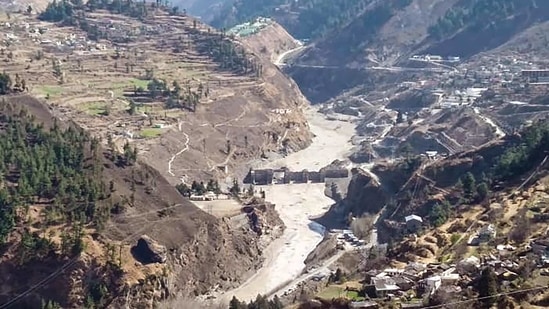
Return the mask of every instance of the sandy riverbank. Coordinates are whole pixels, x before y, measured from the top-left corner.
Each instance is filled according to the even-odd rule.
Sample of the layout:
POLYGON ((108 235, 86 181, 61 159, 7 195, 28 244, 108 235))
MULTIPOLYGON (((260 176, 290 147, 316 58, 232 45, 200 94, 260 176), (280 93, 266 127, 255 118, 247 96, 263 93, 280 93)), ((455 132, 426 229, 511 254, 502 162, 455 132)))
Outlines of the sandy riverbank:
MULTIPOLYGON (((326 212, 334 202, 324 195, 325 184, 290 184, 288 185, 276 185, 261 187, 266 193, 266 199, 274 204, 286 226, 284 234, 270 245, 264 253, 266 260, 262 268, 246 282, 238 288, 224 294, 221 298, 221 302, 227 302, 234 296, 242 300, 251 300, 259 294, 269 293, 281 285, 298 277, 305 267, 304 262, 307 256, 318 244, 323 239, 324 227, 310 220, 309 217, 321 215, 326 212)), ((310 108, 306 112, 311 131, 315 134, 311 146, 303 150, 270 162, 263 162, 258 166, 276 168, 284 166, 292 170, 317 170, 329 164, 337 159, 345 159, 352 149, 351 138, 354 134, 354 124, 335 120, 327 120, 325 116, 317 112, 317 108, 310 108)))

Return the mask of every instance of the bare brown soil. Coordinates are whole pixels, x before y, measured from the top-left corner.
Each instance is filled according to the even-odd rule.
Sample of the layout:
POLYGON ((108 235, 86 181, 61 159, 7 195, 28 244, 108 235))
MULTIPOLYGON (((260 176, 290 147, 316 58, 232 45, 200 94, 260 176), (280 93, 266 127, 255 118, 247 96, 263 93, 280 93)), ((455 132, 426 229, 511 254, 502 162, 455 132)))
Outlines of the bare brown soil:
POLYGON ((299 46, 294 38, 279 24, 273 21, 273 23, 262 29, 261 29, 259 33, 240 39, 251 48, 256 54, 274 62, 278 56, 289 50, 293 49, 299 46))
MULTIPOLYGON (((192 17, 171 16, 158 11, 155 17, 142 22, 123 16, 98 11, 88 14, 88 22, 110 31, 113 41, 130 34, 128 43, 104 41, 98 43, 86 42, 86 33, 71 27, 58 27, 50 23, 40 22, 28 16, 12 14, 10 29, 2 25, 2 30, 17 37, 3 53, 5 71, 15 76, 15 72, 25 79, 31 93, 47 100, 61 119, 72 119, 94 135, 101 136, 105 142, 109 133, 116 144, 122 145, 126 139, 139 148, 140 157, 155 168, 173 184, 179 182, 182 177, 189 179, 217 177, 225 177, 246 170, 244 163, 252 158, 257 158, 264 152, 303 148, 311 141, 306 122, 301 110, 307 103, 297 87, 267 60, 262 61, 263 73, 261 77, 238 75, 223 71, 206 55, 200 53, 188 31, 194 28, 192 17), (138 87, 147 88, 146 71, 152 71, 155 78, 164 79, 170 85, 175 81, 194 90, 201 85, 210 92, 198 105, 196 112, 180 109, 165 109, 163 100, 154 100, 139 106, 135 115, 128 115, 129 101, 128 97, 138 87), (62 77, 54 75, 53 61, 60 62, 62 77), (131 35, 144 27, 151 30, 151 34, 131 35), (32 34, 33 29, 47 28, 43 35, 32 34), (72 38, 77 47, 73 49, 66 45, 66 40, 72 38), (290 110, 288 114, 276 114, 277 109, 290 110), (227 140, 231 145, 231 150, 227 153, 227 140), (224 166, 228 166, 228 174, 224 173, 224 166), (279 139, 287 131, 284 141, 279 139), (110 115, 103 115, 108 108, 110 115), (127 137, 133 132, 133 140, 127 137), (163 124, 163 129, 154 127, 163 124)), ((197 28, 201 31, 216 31, 198 23, 197 28)))
MULTIPOLYGON (((52 299, 67 307, 81 307, 85 299, 90 278, 104 278, 111 280, 110 297, 113 306, 151 304, 176 292, 185 295, 193 295, 204 293, 214 285, 227 289, 234 286, 261 265, 261 248, 257 234, 245 228, 234 229, 229 221, 219 220, 196 207, 178 193, 158 171, 144 163, 137 163, 133 166, 124 168, 118 167, 105 157, 102 163, 104 167, 103 178, 113 181, 115 190, 114 199, 131 195, 130 183, 133 176, 138 179, 135 191, 135 202, 125 208, 124 212, 113 217, 100 234, 95 233, 95 229, 86 229, 88 234, 85 238, 86 248, 80 257, 72 260, 60 260, 49 258, 40 263, 31 263, 24 267, 15 266, 11 248, 2 248, 3 256, 0 265, 0 274, 3 278, 0 298, 2 302, 22 293, 26 293, 20 304, 39 305, 41 299, 52 299), (130 249, 138 238, 145 233, 169 249, 168 264, 142 265, 131 255, 130 249), (108 270, 106 245, 115 245, 122 258, 121 274, 115 274, 108 270), (27 289, 35 284, 39 285, 33 293, 27 293, 27 289), (117 297, 128 293, 134 295, 128 300, 117 297), (50 281, 39 282, 51 275, 50 281)), ((47 126, 53 123, 47 107, 30 96, 3 97, 19 105, 24 105, 30 113, 47 126)), ((30 216, 20 226, 39 226, 41 221, 40 208, 30 207, 30 216)), ((64 226, 48 228, 54 232, 53 241, 57 239, 64 226)), ((12 239, 17 239, 17 231, 12 239)))

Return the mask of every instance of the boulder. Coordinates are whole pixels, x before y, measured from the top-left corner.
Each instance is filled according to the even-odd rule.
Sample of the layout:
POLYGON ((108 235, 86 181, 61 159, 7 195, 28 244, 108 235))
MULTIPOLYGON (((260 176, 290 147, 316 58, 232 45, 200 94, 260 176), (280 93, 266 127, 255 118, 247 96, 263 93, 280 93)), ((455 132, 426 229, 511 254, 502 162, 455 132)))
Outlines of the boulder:
POLYGON ((165 246, 161 245, 147 235, 142 235, 139 239, 136 246, 133 248, 134 254, 138 260, 145 264, 152 263, 165 263, 167 259, 167 250, 165 246))

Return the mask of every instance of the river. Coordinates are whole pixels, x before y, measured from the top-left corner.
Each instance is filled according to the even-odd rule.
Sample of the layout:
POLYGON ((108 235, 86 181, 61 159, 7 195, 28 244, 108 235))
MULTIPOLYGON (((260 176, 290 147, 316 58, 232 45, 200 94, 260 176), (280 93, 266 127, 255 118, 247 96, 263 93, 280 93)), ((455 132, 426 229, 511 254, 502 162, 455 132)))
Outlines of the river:
MULTIPOLYGON (((296 184, 274 185, 261 187, 266 193, 266 200, 275 204, 278 212, 286 227, 283 235, 268 246, 264 253, 265 261, 261 269, 238 288, 225 293, 221 298, 221 302, 227 302, 234 296, 241 300, 252 300, 259 294, 267 294, 299 276, 305 267, 304 262, 309 253, 313 251, 323 238, 324 227, 308 218, 320 215, 326 212, 334 202, 324 195, 324 183, 310 184, 296 184)), ((344 159, 350 154, 352 147, 351 138, 354 134, 354 123, 336 120, 329 120, 314 107, 310 107, 305 111, 311 131, 315 136, 312 140, 312 144, 306 149, 293 153, 283 158, 261 164, 262 167, 277 168, 284 166, 295 171, 306 169, 311 170, 318 170, 337 159, 344 159)))

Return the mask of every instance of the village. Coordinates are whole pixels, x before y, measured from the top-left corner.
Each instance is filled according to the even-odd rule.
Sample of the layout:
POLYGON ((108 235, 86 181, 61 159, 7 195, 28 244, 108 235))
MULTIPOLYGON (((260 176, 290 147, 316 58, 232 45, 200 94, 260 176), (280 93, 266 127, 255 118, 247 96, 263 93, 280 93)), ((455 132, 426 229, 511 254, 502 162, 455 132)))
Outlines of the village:
MULTIPOLYGON (((540 230, 522 242, 516 237, 526 237, 535 227, 525 226, 525 235, 516 235, 516 231, 509 236, 498 235, 505 232, 505 222, 498 221, 511 215, 503 213, 500 203, 493 202, 490 206, 488 213, 476 224, 471 225, 472 233, 463 243, 463 247, 458 250, 460 234, 453 234, 450 247, 445 251, 452 254, 439 256, 435 259, 417 256, 413 259, 396 256, 393 248, 386 244, 360 247, 363 260, 355 270, 351 270, 344 276, 332 271, 329 277, 321 277, 327 281, 326 288, 320 288, 319 297, 330 295, 352 299, 349 308, 383 308, 390 304, 399 308, 421 308, 438 300, 442 301, 450 298, 461 297, 464 303, 477 296, 479 280, 485 275, 484 270, 489 268, 494 271, 491 275, 502 293, 508 290, 525 289, 527 281, 543 289, 549 282, 549 228, 542 224, 536 226, 540 230), (385 261, 385 255, 396 257, 388 265, 385 261), (452 257, 459 251, 463 252, 458 259, 452 257)), ((549 202, 549 189, 544 185, 538 184, 532 188, 514 193, 511 200, 505 203, 515 203, 530 212, 533 222, 543 222, 549 202)), ((404 243, 417 243, 420 239, 435 246, 441 242, 441 236, 429 228, 429 224, 417 215, 408 215, 400 224, 404 243)), ((351 231, 332 231, 341 242, 346 241, 355 244, 357 240, 351 231)), ((405 246, 397 250, 412 250, 405 246)))

